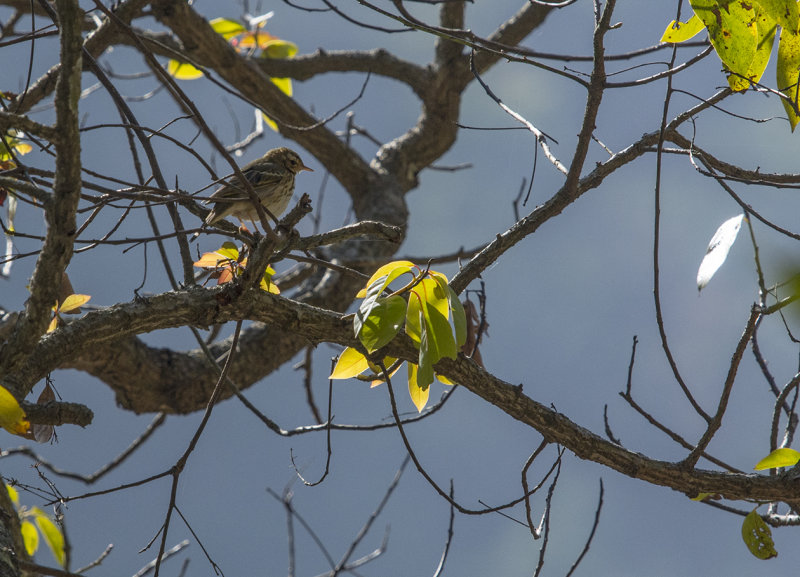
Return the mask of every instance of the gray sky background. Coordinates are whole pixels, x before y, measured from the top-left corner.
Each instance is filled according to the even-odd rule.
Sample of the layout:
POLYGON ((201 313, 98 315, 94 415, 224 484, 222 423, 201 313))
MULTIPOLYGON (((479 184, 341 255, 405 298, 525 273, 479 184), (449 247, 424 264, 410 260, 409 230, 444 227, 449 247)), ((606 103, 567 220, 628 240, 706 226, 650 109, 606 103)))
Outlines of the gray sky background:
MULTIPOLYGON (((652 301, 652 243, 655 155, 648 155, 613 176, 508 253, 485 274, 491 335, 481 349, 487 367, 509 383, 524 383, 524 392, 600 434, 606 403, 614 432, 628 448, 662 459, 681 459, 685 453, 631 411, 617 393, 624 389, 633 336, 640 338, 633 381, 639 402, 692 441, 703 431, 675 384, 661 350, 652 301)), ((333 433, 332 473, 320 487, 306 488, 294 478, 290 449, 305 476, 317 479, 326 465, 324 434, 279 439, 234 400, 219 404, 181 479, 177 504, 225 575, 281 575, 286 573, 286 523, 281 505, 266 493, 294 482, 294 504, 337 560, 376 506, 406 453, 398 432, 333 433)), ((552 532, 544 575, 564 575, 579 553, 591 527, 601 477, 606 489, 599 531, 579 574, 626 576, 768 574, 797 568, 796 530, 774 532, 779 558, 762 563, 747 551, 740 536, 741 518, 692 502, 685 495, 633 481, 567 453, 553 504, 552 532)), ((665 156, 662 196, 662 290, 667 332, 680 368, 705 409, 712 410, 757 290, 751 247, 744 230, 725 265, 699 297, 695 283, 697 268, 715 228, 741 210, 722 190, 696 173, 686 158, 665 156)), ((419 188, 407 196, 412 215, 408 239, 399 254, 433 255, 481 245, 513 224, 512 204, 523 178, 529 178, 535 143, 528 131, 464 131, 440 165, 473 164, 464 172, 424 171, 419 188)), ((467 507, 502 504, 520 495, 520 470, 541 437, 463 390, 458 390, 442 412, 407 430, 423 465, 442 487, 454 481, 456 498, 467 507)), ((111 542, 115 548, 95 575, 131 575, 156 555, 157 547, 139 554, 161 527, 169 497, 169 479, 132 490, 69 504, 65 512, 75 568, 90 562, 111 542)), ((411 466, 357 556, 376 548, 390 524, 388 552, 361 571, 361 575, 431 575, 435 569, 446 539, 449 507, 411 466)), ((725 101, 726 111, 774 120, 758 125, 718 112, 705 113, 696 124, 698 143, 728 161, 775 171, 796 171, 797 136, 791 136, 778 99, 748 93, 725 101)), ((120 453, 153 417, 119 411, 108 388, 85 374, 65 370, 52 375, 63 400, 87 403, 95 412, 95 422, 85 430, 62 426, 58 444, 34 447, 62 468, 89 473, 120 453)), ((553 152, 564 162, 570 159, 583 112, 583 90, 573 83, 521 64, 503 63, 484 78, 509 106, 559 141, 553 152)), ((458 516, 445 575, 531 575, 541 547, 524 527, 496 514, 477 517, 458 516)), ((431 59, 433 39, 420 33, 385 35, 358 28, 329 13, 304 13, 276 1, 258 9, 276 11, 267 31, 298 44, 300 51, 387 48, 419 63, 431 59)), ((750 352, 739 373, 725 426, 710 448, 716 455, 747 471, 767 453, 771 404, 750 352)), ((144 273, 143 249, 120 252, 110 246, 76 256, 69 270, 76 292, 91 293, 93 306, 130 300, 144 273)), ((606 92, 595 136, 615 152, 659 125, 665 83, 606 92)), ((403 133, 420 113, 413 95, 395 82, 372 77, 364 98, 353 107, 356 122, 384 141, 403 133)), ((158 473, 174 463, 195 431, 201 416, 170 417, 152 441, 98 486, 103 489, 158 473)), ((620 2, 615 19, 624 25, 607 36, 610 54, 655 45, 673 15, 675 2, 620 2)), ((312 422, 302 391, 302 373, 288 366, 247 391, 248 398, 285 429, 312 422)), ((584 0, 554 15, 524 44, 540 51, 589 55, 593 4, 584 0)), ((241 138, 252 124, 252 110, 203 80, 183 84, 225 143, 241 138)), ((339 423, 375 423, 391 418, 387 391, 352 381, 334 382, 334 414, 339 423)), ((362 75, 327 75, 295 86, 295 97, 323 118, 356 97, 362 75)), ((82 154, 86 167, 133 178, 126 142, 117 128, 87 133, 82 154)), ((306 153, 302 157, 317 172, 300 175, 296 191, 310 193, 327 229, 341 225, 348 216, 348 200, 337 184, 330 182, 320 205, 321 165, 306 153)), ((797 347, 788 343, 776 318, 762 326, 761 345, 780 384, 797 371, 797 347)), ((737 192, 781 226, 796 227, 796 193, 737 188, 737 192)), ((479 87, 472 86, 464 97, 462 123, 474 126, 515 126, 479 87)), ((200 190, 210 180, 190 156, 156 140, 161 160, 185 190, 200 190)), ((797 248, 755 223, 769 284, 791 263, 797 248)), ((178 575, 181 559, 191 558, 188 576, 214 575, 201 550, 179 519, 173 517, 168 544, 190 539, 193 545, 163 567, 163 575, 178 575)), ((676 79, 676 86, 706 98, 725 82, 715 55, 676 79)), ((484 35, 517 10, 521 2, 496 0, 470 5, 467 26, 484 35)), ((8 280, 0 280, 0 305, 11 310, 22 307, 34 259, 17 261, 8 280)), ((0 49, 3 89, 24 88, 29 45, 0 49)), ((179 114, 167 95, 160 93, 133 106, 142 124, 158 128, 179 114)), ((298 575, 315 575, 328 569, 315 544, 297 527, 298 575)), ((528 211, 551 196, 564 178, 540 157, 528 211)), ((81 102, 86 125, 118 121, 108 97, 99 89, 81 102)), ((315 353, 314 387, 323 402, 333 348, 322 344, 315 353)), ((119 47, 101 60, 123 74, 145 70, 141 58, 119 47)), ((42 483, 26 459, 4 459, 1 474, 39 487, 42 483)), ((188 330, 145 334, 148 343, 187 349, 195 347, 188 330)), ((149 247, 145 293, 169 289, 155 250, 149 247)), ((206 16, 240 17, 240 3, 198 1, 195 5, 206 16)), ((46 70, 58 53, 55 43, 37 41, 32 77, 46 70)), ((16 228, 36 234, 45 231, 39 211, 21 205, 16 228)), ((286 141, 272 132, 245 151, 241 164, 286 141)), ((122 226, 116 237, 140 236, 148 230, 139 211, 122 226)), ((125 95, 142 95, 155 87, 153 79, 117 82, 125 95)), ((339 6, 355 18, 386 24, 353 1, 339 6)), ((555 452, 551 446, 530 475, 534 483, 548 467, 555 452)), ((51 476, 65 496, 85 492, 83 486, 51 476)), ((624 73, 621 78, 643 77, 665 69, 661 63, 624 73)), ((188 140, 195 135, 190 123, 181 121, 169 133, 188 140)), ((671 117, 697 100, 676 94, 671 117)), ((36 151, 23 159, 34 166, 46 166, 50 159, 36 151)), ((374 144, 356 138, 355 146, 368 158, 376 152, 374 144)), ((198 242, 203 251, 218 247, 218 239, 204 235, 198 242)), ((586 169, 608 155, 595 145, 586 169)), ((110 214, 93 227, 98 236, 113 222, 110 214)), ((196 147, 214 161, 209 145, 198 139, 196 147)), ((37 248, 34 242, 19 240, 20 253, 37 248)), ((428 18, 433 11, 409 4, 416 14, 428 18)), ((23 504, 40 504, 34 495, 22 493, 23 504)), ((646 58, 648 62, 668 60, 667 51, 646 58)), ((401 396, 402 411, 414 411, 409 398, 401 396)), ((5 435, 2 447, 17 446, 18 439, 5 435)), ((51 122, 52 110, 43 110, 36 119, 51 122)), ((183 214, 188 227, 200 224, 194 216, 183 214)), ((544 494, 533 499, 539 516, 544 494)), ((434 383, 432 400, 446 389, 434 383)), ((772 64, 764 82, 775 84, 772 64)), ((37 559, 52 563, 46 550, 37 559)), ((332 126, 344 128, 343 115, 332 126)))

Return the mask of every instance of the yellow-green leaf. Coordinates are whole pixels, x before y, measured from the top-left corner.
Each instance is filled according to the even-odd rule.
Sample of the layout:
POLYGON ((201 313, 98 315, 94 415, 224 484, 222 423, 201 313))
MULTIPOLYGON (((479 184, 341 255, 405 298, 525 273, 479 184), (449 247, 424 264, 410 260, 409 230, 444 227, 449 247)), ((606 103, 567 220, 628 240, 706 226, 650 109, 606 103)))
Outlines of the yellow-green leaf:
POLYGON ((797 112, 798 102, 800 73, 800 35, 782 28, 778 50, 777 71, 777 80, 778 88, 788 99, 780 99, 786 111, 793 131, 800 120, 797 112))
POLYGON ((35 526, 30 521, 24 520, 21 523, 21 532, 25 548, 29 556, 31 556, 38 550, 39 542, 39 534, 35 526))
POLYGON ((61 531, 55 523, 37 506, 32 509, 36 524, 59 565, 63 567, 65 563, 66 557, 64 547, 64 539, 61 531))
POLYGON ((409 394, 418 411, 421 412, 426 405, 429 397, 430 386, 420 387, 417 380, 418 366, 412 363, 407 363, 409 394))
POLYGON ((746 78, 757 49, 758 37, 755 12, 752 3, 724 0, 689 0, 695 13, 703 22, 708 30, 711 41, 718 56, 728 70, 732 72, 728 82, 734 90, 742 90, 742 77, 746 78))
POLYGON ((436 373, 435 376, 438 381, 446 385, 454 386, 457 383, 455 383, 443 375, 436 373))
POLYGON ((365 356, 357 350, 351 347, 347 347, 339 356, 339 358, 329 378, 334 379, 345 379, 355 377, 368 369, 368 362, 365 356))
POLYGON ((241 23, 231 20, 223 18, 215 18, 209 21, 209 23, 214 31, 221 35, 227 40, 231 38, 247 31, 247 30, 241 23))
POLYGON ((758 514, 756 508, 745 517, 742 527, 742 536, 745 543, 752 554, 758 558, 764 560, 772 558, 777 556, 777 552, 774 547, 774 543, 771 536, 771 529, 758 514))
POLYGON ((360 291, 355 298, 365 298, 367 290, 377 279, 386 276, 384 288, 390 284, 393 280, 405 273, 412 273, 416 267, 411 261, 394 261, 382 266, 374 272, 372 276, 368 281, 365 288, 360 291))
POLYGON ((758 4, 763 12, 778 23, 781 27, 789 32, 797 32, 800 24, 800 11, 798 4, 795 0, 758 0, 758 4))
POLYGON ((80 307, 91 299, 91 295, 79 294, 72 294, 65 298, 63 302, 59 307, 61 312, 66 312, 71 311, 80 307))
MULTIPOLYGON (((402 326, 406 311, 406 301, 397 294, 388 298, 378 298, 366 318, 361 321, 357 336, 367 351, 371 353, 384 346, 394 338, 402 326)), ((355 313, 357 318, 361 315, 361 309, 355 313)))
POLYGON ((50 333, 56 330, 58 326, 59 321, 59 317, 55 314, 48 326, 46 333, 50 333))
POLYGON ((30 424, 18 402, 8 390, 0 385, 0 426, 13 434, 22 435, 26 434, 30 428, 30 424))
POLYGON ((167 68, 167 72, 176 79, 185 80, 192 80, 197 79, 203 76, 203 72, 198 69, 191 64, 171 59, 168 61, 167 68))
POLYGON ((278 78, 270 77, 271 81, 285 94, 291 97, 293 93, 292 83, 290 78, 278 78))
POLYGON ((273 59, 285 59, 292 58, 297 54, 298 50, 297 45, 291 42, 276 38, 274 38, 260 48, 264 49, 264 56, 273 59))
POLYGON ((14 505, 18 505, 19 503, 19 496, 17 490, 13 487, 9 485, 5 484, 4 484, 7 490, 10 499, 14 505))
POLYGON ((770 453, 769 455, 758 462, 754 468, 756 470, 763 470, 784 467, 790 467, 796 464, 800 459, 800 452, 790 448, 778 448, 770 453))
POLYGON ((695 14, 685 23, 674 20, 668 25, 659 42, 674 43, 679 43, 690 39, 702 31, 705 27, 702 20, 695 14))

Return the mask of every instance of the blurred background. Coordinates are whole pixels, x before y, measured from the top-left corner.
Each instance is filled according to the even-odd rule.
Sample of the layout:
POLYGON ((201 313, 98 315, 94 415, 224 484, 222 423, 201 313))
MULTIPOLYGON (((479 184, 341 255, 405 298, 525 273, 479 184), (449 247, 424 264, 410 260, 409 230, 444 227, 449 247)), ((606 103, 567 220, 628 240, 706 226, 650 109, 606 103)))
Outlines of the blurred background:
MULTIPOLYGON (((523 383, 526 394, 601 435, 606 404, 612 429, 626 447, 658 459, 679 460, 685 452, 638 416, 618 395, 625 387, 633 337, 639 337, 632 389, 639 403, 690 441, 698 440, 703 424, 684 399, 665 360, 655 321, 652 272, 655 154, 649 154, 614 174, 504 256, 484 274, 490 330, 481 348, 486 368, 510 383, 523 383)), ((292 489, 294 506, 338 561, 380 501, 406 454, 398 431, 333 432, 331 473, 320 486, 306 487, 296 479, 289 452, 307 480, 319 478, 326 464, 325 434, 277 438, 235 399, 219 404, 181 479, 176 503, 224 575, 279 575, 287 572, 287 526, 283 505, 268 493, 292 489)), ((593 523, 601 478, 606 490, 597 534, 578 574, 627 576, 694 575, 745 575, 786 572, 797 567, 796 529, 774 531, 778 558, 760 562, 748 552, 741 538, 741 518, 689 500, 685 495, 632 480, 566 453, 553 502, 545 575, 564 575, 580 553, 593 523)), ((661 289, 666 331, 681 372, 702 406, 713 413, 734 350, 758 291, 752 246, 744 229, 724 266, 700 295, 695 284, 697 269, 716 227, 742 210, 716 183, 699 175, 685 156, 664 155, 662 184, 661 289)), ((527 130, 464 130, 440 166, 471 165, 460 171, 425 170, 407 200, 412 214, 407 240, 397 255, 431 256, 484 245, 514 223, 513 203, 532 168, 536 142, 527 130)), ((406 429, 423 466, 443 488, 453 481, 456 499, 467 508, 500 505, 521 495, 520 472, 541 436, 460 388, 441 412, 406 429)), ((169 478, 131 490, 69 503, 63 510, 75 568, 91 562, 112 542, 115 548, 94 574, 131 575, 157 555, 157 545, 143 551, 160 530, 169 500, 169 478)), ((389 534, 386 552, 358 572, 364 575, 430 575, 435 571, 447 539, 449 507, 411 465, 357 554, 368 554, 389 534)), ((749 92, 728 99, 681 130, 723 160, 763 171, 796 172, 798 145, 777 98, 749 92), (769 121, 756 123, 728 113, 769 121)), ((324 50, 384 48, 419 64, 432 60, 433 37, 416 32, 389 35, 350 24, 332 12, 307 12, 281 2, 250 3, 200 0, 193 5, 209 19, 275 11, 266 31, 297 44, 301 54, 324 50)), ((90 428, 60 427, 57 442, 33 448, 61 468, 89 474, 121 452, 154 417, 120 411, 106 385, 81 372, 60 370, 51 376, 62 399, 87 404, 96 415, 90 428)), ((483 77, 504 102, 558 141, 553 153, 568 165, 584 111, 585 91, 572 81, 523 64, 501 62, 483 77)), ((445 575, 531 575, 541 548, 525 527, 499 514, 456 517, 445 575)), ((169 290, 155 248, 102 246, 75 256, 68 270, 75 292, 91 294, 94 307, 129 301, 144 279, 143 295, 169 290)), ((749 350, 739 372, 725 423, 709 451, 746 471, 767 454, 773 400, 749 350)), ((615 152, 660 126, 666 82, 606 91, 595 135, 615 152)), ((141 450, 92 488, 47 473, 62 493, 70 496, 144 478, 169 468, 185 449, 203 415, 171 416, 141 450)), ((101 58, 143 125, 158 129, 182 114, 150 75, 138 53, 117 46, 101 58)), ((404 133, 419 116, 418 100, 401 84, 373 75, 363 98, 351 107, 356 123, 384 142, 404 133)), ((618 54, 656 44, 676 11, 676 2, 619 2, 614 21, 623 25, 607 35, 608 53, 618 54)), ((303 373, 289 364, 245 393, 253 403, 285 429, 313 423, 302 385, 303 373)), ((544 52, 590 56, 594 3, 583 0, 554 13, 522 45, 544 52)), ((236 143, 252 129, 253 109, 203 79, 182 84, 224 144, 236 143)), ((333 382, 335 421, 362 424, 391 420, 387 390, 351 380, 333 382)), ((57 60, 57 38, 1 48, 2 90, 23 91, 29 74, 35 80, 57 60)), ((349 199, 333 180, 326 180, 320 163, 295 145, 313 172, 300 175, 295 194, 310 193, 324 231, 349 222, 349 199)), ((328 74, 294 85, 295 98, 322 119, 358 95, 362 74, 328 74)), ((126 140, 118 127, 85 131, 82 156, 86 168, 135 180, 126 140)), ((719 61, 713 54, 675 79, 675 87, 691 93, 674 95, 670 118, 726 85, 719 61)), ((760 345, 780 386, 797 373, 798 353, 779 318, 766 319, 760 330, 760 345)), ((796 230, 797 192, 735 186, 737 193, 775 224, 796 230)), ((196 192, 211 180, 190 155, 161 139, 153 141, 169 182, 196 192)), ((781 281, 796 260, 796 244, 753 222, 768 285, 781 281)), ((474 82, 464 96, 461 123, 476 127, 518 127, 474 82)), ((192 545, 162 567, 162 575, 178 575, 189 558, 188 576, 214 574, 194 536, 174 515, 167 546, 189 539, 192 545)), ((517 0, 469 3, 466 26, 486 36, 522 6, 517 0)), ((0 306, 10 311, 22 308, 36 256, 15 260, 9 279, 0 279, 0 306)), ((87 72, 82 107, 85 128, 119 121, 111 100, 87 72)), ((297 575, 316 575, 330 568, 311 536, 296 526, 297 575)), ((564 177, 540 156, 527 213, 560 188, 564 177)), ((624 81, 664 71, 669 50, 610 66, 624 81)), ((223 174, 230 172, 186 119, 171 124, 167 133, 191 144, 223 174)), ((36 487, 45 486, 29 459, 14 456, 0 462, 2 476, 36 487)), ((320 345, 314 353, 313 385, 324 407, 334 346, 320 345)), ((148 344, 188 350, 196 346, 188 329, 141 335, 148 344)), ((17 212, 16 229, 36 236, 46 232, 40 209, 22 204, 17 212)), ((288 141, 269 131, 241 154, 241 165, 288 141)), ((143 211, 134 211, 115 235, 116 239, 150 234, 143 211)), ((355 1, 338 6, 357 21, 396 26, 355 1)), ((122 213, 107 210, 85 234, 99 239, 122 213)), ((530 472, 534 485, 552 463, 556 449, 550 446, 530 472)), ((49 153, 35 151, 22 159, 31 166, 50 167, 49 153)), ((352 145, 368 159, 378 148, 367 139, 355 137, 352 145)), ((203 235, 192 250, 217 249, 220 238, 203 235)), ((586 172, 609 155, 599 144, 592 149, 586 172)), ((435 8, 408 4, 418 18, 434 21, 435 8)), ((589 63, 550 61, 551 65, 589 72, 589 63)), ((53 108, 44 105, 34 116, 39 122, 53 122, 53 108)), ((36 240, 17 239, 18 253, 37 251, 36 240)), ((22 492, 22 504, 42 505, 36 494, 22 492)), ((544 493, 533 498, 536 518, 543 512, 544 493)), ((400 408, 410 416, 416 409, 403 393, 400 408)), ((183 211, 186 228, 200 226, 199 219, 183 211)), ((6 434, 0 442, 5 450, 20 441, 6 434)), ((701 48, 680 50, 678 60, 687 60, 701 48)), ((330 125, 343 131, 347 120, 340 114, 330 125)), ((774 62, 763 79, 774 87, 774 62)), ((447 389, 434 382, 431 401, 447 389)), ((508 514, 524 521, 524 509, 517 507, 508 514)), ((169 244, 174 266, 179 263, 176 244, 169 244)), ((44 548, 36 560, 54 563, 44 548)), ((151 18, 136 26, 160 29, 151 18)), ((436 267, 451 276, 454 264, 436 267)), ((0 6, 3 22, 12 11, 0 6)), ((170 228, 164 211, 161 230, 170 228)))

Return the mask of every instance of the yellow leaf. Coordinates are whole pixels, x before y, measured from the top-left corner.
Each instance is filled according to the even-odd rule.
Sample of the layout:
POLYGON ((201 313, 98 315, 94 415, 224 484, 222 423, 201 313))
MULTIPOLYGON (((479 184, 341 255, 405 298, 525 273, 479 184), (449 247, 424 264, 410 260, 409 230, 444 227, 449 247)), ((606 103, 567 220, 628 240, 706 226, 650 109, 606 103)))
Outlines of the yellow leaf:
POLYGON ((23 435, 29 431, 30 425, 23 410, 20 406, 18 402, 8 390, 0 385, 0 426, 12 434, 23 435))
POLYGON ((279 132, 279 129, 277 123, 269 117, 266 114, 262 112, 262 117, 265 123, 275 132, 279 132))
POLYGON ((688 40, 696 35, 703 30, 705 26, 700 18, 695 13, 688 21, 684 23, 673 20, 667 27, 659 42, 672 43, 679 43, 688 40))
POLYGON ((9 497, 14 505, 18 505, 19 503, 19 497, 18 493, 15 488, 11 486, 6 484, 6 487, 9 497))
POLYGON ((436 378, 441 382, 446 385, 450 385, 453 386, 457 383, 455 383, 443 375, 437 374, 435 374, 436 378))
POLYGON ((345 379, 355 377, 368 369, 368 362, 365 356, 357 350, 351 347, 347 347, 339 356, 339 358, 329 379, 345 379))
POLYGON ((761 470, 785 467, 790 467, 796 464, 800 459, 800 452, 790 448, 780 448, 773 451, 766 457, 758 462, 754 468, 754 470, 761 470))
POLYGON ((256 30, 242 35, 237 41, 235 45, 242 48, 246 48, 250 49, 256 47, 263 50, 273 42, 274 42, 278 39, 262 30, 256 30))
POLYGON ((198 69, 191 64, 170 59, 168 63, 167 68, 168 75, 169 74, 177 79, 184 80, 192 80, 197 79, 203 76, 203 72, 198 69))
POLYGON ((418 412, 422 411, 427 403, 429 396, 430 386, 425 387, 424 389, 419 386, 417 380, 418 365, 411 363, 407 363, 408 369, 408 381, 409 393, 413 402, 417 408, 418 412))
POLYGON ((58 326, 59 318, 56 314, 54 316, 50 323, 46 332, 49 333, 55 331, 58 326))
POLYGON ((60 306, 60 312, 67 312, 78 308, 87 302, 91 299, 91 295, 79 294, 73 294, 68 296, 60 306))
POLYGON ((287 78, 275 78, 271 77, 271 81, 284 93, 288 96, 292 96, 293 92, 291 79, 287 78))
POLYGON ((238 22, 222 18, 214 18, 208 22, 214 31, 221 35, 227 40, 244 32, 246 32, 246 28, 238 22))
POLYGON ((35 522, 59 565, 63 567, 65 563, 66 557, 64 549, 64 539, 61 531, 53 521, 38 507, 31 509, 35 516, 35 522))
POLYGON ((31 556, 38 550, 39 542, 39 534, 35 526, 30 522, 24 519, 21 523, 21 532, 25 548, 29 556, 31 556))
POLYGON ((15 152, 20 155, 24 155, 32 151, 32 146, 26 143, 20 142, 14 146, 15 152))

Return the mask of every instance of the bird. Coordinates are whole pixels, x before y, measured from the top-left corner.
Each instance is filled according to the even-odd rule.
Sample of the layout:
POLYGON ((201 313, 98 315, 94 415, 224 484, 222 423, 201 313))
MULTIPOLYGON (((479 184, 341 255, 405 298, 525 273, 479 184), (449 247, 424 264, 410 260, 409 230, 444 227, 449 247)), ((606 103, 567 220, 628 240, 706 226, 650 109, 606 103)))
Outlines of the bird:
MULTIPOLYGON (((261 157, 242 167, 241 172, 251 185, 262 206, 277 219, 285 211, 293 195, 296 175, 302 171, 314 171, 305 165, 297 153, 289 148, 283 147, 269 150, 261 157)), ((234 216, 241 221, 246 220, 254 222, 259 218, 257 210, 237 175, 233 176, 219 187, 203 204, 214 203, 212 208, 204 220, 205 225, 211 225, 229 216, 234 216)))

